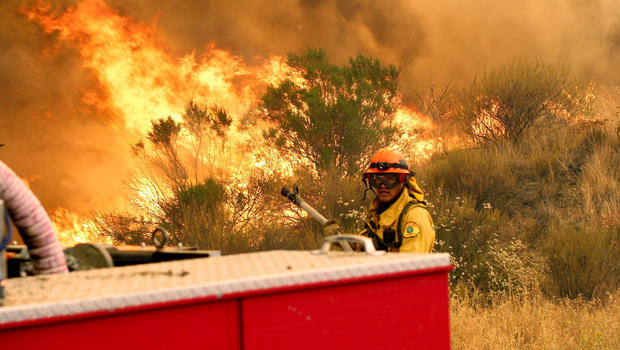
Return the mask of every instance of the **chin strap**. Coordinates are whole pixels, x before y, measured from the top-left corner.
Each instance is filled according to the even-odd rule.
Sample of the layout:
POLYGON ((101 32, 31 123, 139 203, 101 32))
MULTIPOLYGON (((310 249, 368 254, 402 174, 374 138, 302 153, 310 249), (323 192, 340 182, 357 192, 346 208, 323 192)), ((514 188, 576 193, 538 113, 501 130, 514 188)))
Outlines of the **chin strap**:
POLYGON ((366 197, 368 191, 372 191, 375 195, 375 196, 379 196, 377 194, 372 187, 367 186, 364 192, 363 196, 362 201, 365 201, 366 197))
POLYGON ((376 195, 374 196, 378 196, 377 194, 372 187, 372 186, 369 185, 365 176, 362 177, 362 182, 364 183, 365 187, 364 193, 363 196, 362 201, 365 201, 367 193, 369 190, 373 192, 376 195))

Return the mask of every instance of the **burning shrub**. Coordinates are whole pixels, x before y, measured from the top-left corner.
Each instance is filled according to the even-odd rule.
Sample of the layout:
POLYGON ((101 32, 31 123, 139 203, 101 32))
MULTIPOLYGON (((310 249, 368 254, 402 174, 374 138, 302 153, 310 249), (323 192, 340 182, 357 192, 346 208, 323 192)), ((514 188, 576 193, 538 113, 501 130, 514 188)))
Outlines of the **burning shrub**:
POLYGON ((160 225, 169 230, 171 244, 183 243, 211 249, 220 249, 221 239, 217 237, 232 226, 225 220, 230 219, 224 204, 229 196, 225 188, 227 182, 210 177, 216 172, 211 164, 206 164, 202 152, 206 146, 203 140, 212 135, 214 141, 223 140, 232 121, 223 109, 216 107, 206 108, 191 101, 187 104, 182 123, 177 121, 170 116, 153 121, 151 129, 147 132, 149 144, 141 142, 134 145, 134 150, 143 167, 131 183, 138 196, 132 201, 140 214, 134 218, 130 215, 116 215, 102 216, 101 227, 105 232, 116 231, 111 234, 121 242, 132 243, 143 240, 155 226, 160 225))
POLYGON ((186 107, 183 116, 185 127, 195 138, 201 141, 209 129, 215 132, 217 136, 224 137, 228 128, 232 125, 232 120, 224 109, 218 106, 213 106, 209 108, 202 107, 193 101, 190 101, 186 107))
POLYGON ((109 237, 115 242, 132 245, 150 244, 151 240, 151 233, 157 225, 157 223, 144 216, 131 215, 117 212, 112 213, 98 214, 92 218, 98 231, 105 237, 109 237))
POLYGON ((170 116, 167 118, 161 118, 155 121, 152 121, 152 130, 148 132, 149 139, 154 145, 168 148, 172 147, 174 140, 178 135, 181 130, 181 125, 177 124, 170 116))
POLYGON ((495 142, 503 140, 518 141, 525 132, 537 123, 543 123, 546 127, 551 123, 572 118, 578 114, 591 113, 593 102, 592 86, 583 84, 573 77, 569 67, 561 64, 545 64, 538 62, 519 61, 500 69, 488 71, 478 78, 468 87, 461 90, 461 106, 456 116, 466 132, 472 136, 478 143, 495 142))

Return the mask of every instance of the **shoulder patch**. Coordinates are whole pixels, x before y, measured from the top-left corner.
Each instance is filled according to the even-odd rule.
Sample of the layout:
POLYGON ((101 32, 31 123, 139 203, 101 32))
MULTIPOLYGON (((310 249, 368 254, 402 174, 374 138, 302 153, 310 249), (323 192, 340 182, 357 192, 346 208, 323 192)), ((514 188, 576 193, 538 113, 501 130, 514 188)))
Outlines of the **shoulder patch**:
POLYGON ((409 238, 417 236, 421 230, 419 226, 416 222, 412 221, 408 221, 404 226, 403 237, 405 238, 409 238))

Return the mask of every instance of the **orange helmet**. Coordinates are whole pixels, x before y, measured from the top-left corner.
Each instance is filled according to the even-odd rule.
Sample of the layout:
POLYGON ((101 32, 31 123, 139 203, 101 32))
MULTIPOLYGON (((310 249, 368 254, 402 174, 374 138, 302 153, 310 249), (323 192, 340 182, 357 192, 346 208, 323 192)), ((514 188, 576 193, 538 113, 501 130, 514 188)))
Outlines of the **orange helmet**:
POLYGON ((388 148, 382 148, 375 153, 371 159, 368 169, 364 173, 364 175, 376 173, 389 173, 410 174, 407 162, 400 152, 396 150, 388 148))

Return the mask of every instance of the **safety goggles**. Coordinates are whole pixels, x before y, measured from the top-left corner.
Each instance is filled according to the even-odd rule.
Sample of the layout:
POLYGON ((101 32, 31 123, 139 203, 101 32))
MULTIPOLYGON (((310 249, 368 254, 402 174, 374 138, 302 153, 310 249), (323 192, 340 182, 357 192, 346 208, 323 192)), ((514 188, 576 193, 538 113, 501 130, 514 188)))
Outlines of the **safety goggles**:
POLYGON ((369 174, 368 176, 369 184, 373 187, 379 189, 383 183, 386 188, 390 189, 396 187, 399 183, 403 181, 401 174, 394 174, 391 173, 387 174, 369 174))

